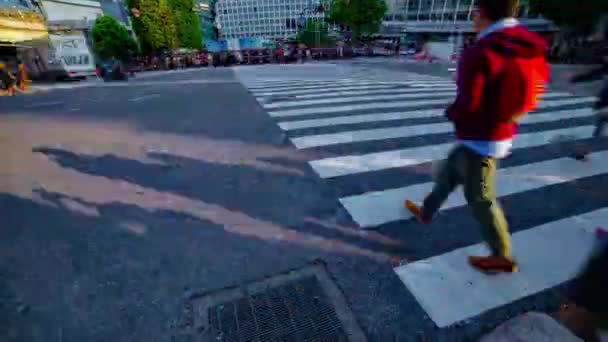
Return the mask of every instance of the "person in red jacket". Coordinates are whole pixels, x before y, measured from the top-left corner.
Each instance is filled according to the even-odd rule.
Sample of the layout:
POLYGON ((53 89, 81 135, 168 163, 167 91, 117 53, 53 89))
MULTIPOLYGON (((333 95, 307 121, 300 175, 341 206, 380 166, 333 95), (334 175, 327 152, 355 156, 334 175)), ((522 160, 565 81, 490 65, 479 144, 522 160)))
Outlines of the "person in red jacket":
POLYGON ((540 36, 529 31, 514 18, 519 6, 519 0, 479 0, 473 16, 474 27, 479 34, 477 42, 464 51, 458 66, 457 86, 458 92, 456 100, 446 111, 447 118, 454 124, 457 142, 438 172, 433 190, 426 198, 421 207, 408 200, 404 203, 406 207, 418 221, 428 224, 450 194, 459 185, 463 185, 465 197, 481 227, 481 232, 492 254, 488 256, 469 256, 469 263, 479 270, 493 272, 515 272, 516 265, 512 257, 508 224, 496 198, 495 183, 497 160, 509 155, 519 119, 535 107, 538 96, 549 79, 549 69, 545 59, 546 43, 540 36))

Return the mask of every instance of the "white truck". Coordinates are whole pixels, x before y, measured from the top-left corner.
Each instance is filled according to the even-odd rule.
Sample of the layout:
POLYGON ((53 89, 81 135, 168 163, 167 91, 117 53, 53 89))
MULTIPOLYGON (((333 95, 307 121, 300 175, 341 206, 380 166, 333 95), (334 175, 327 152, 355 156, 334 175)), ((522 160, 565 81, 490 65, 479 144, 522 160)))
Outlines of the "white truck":
POLYGON ((83 32, 81 30, 62 34, 54 33, 49 34, 50 45, 49 54, 49 71, 53 78, 58 79, 83 79, 89 76, 95 76, 95 63, 94 56, 90 50, 83 32))

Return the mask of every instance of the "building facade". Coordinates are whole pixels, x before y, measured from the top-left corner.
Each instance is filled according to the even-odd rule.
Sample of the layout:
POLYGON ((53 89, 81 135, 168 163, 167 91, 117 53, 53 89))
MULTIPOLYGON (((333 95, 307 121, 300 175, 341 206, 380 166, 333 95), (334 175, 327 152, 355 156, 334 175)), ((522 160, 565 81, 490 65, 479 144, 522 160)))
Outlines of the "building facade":
POLYGON ((256 37, 268 39, 285 39, 293 36, 297 33, 298 25, 309 19, 322 20, 324 13, 317 12, 320 3, 307 0, 217 0, 215 4, 215 24, 223 39, 237 39, 249 37, 256 37))
MULTIPOLYGON (((385 36, 398 36, 409 33, 431 33, 438 34, 461 33, 472 33, 472 27, 471 17, 475 4, 475 0, 386 0, 389 10, 384 18, 382 32, 385 36)), ((552 31, 557 29, 552 22, 543 18, 528 18, 529 0, 524 0, 520 2, 519 16, 524 24, 534 31, 552 31)))
POLYGON ((194 11, 198 14, 203 41, 203 45, 205 45, 205 42, 214 39, 214 15, 211 9, 213 8, 215 1, 213 0, 195 0, 195 7, 194 11))
POLYGON ((43 14, 38 6, 34 2, 27 0, 0 0, 0 62, 5 63, 10 70, 16 70, 17 60, 25 63, 27 69, 34 78, 43 72, 45 68, 44 61, 40 56, 45 55, 48 48, 48 31, 43 14))
POLYGON ((119 23, 125 27, 130 34, 134 37, 134 33, 131 24, 130 17, 128 13, 126 2, 125 0, 100 0, 100 4, 103 12, 103 14, 111 16, 115 18, 119 23))

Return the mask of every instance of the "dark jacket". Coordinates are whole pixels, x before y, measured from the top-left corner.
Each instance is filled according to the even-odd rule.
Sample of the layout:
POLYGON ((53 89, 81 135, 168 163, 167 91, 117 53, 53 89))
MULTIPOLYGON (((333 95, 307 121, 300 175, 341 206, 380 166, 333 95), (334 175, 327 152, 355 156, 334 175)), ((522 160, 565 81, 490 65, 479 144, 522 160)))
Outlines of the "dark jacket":
POLYGON ((482 38, 475 44, 465 50, 460 60, 457 79, 458 93, 456 100, 447 110, 447 116, 454 124, 457 137, 464 140, 482 140, 493 141, 511 139, 516 131, 517 121, 523 114, 534 109, 539 89, 537 85, 548 82, 549 68, 545 60, 546 42, 539 35, 532 33, 522 26, 518 25, 493 32, 482 38))
MULTIPOLYGON (((600 66, 592 69, 586 72, 576 76, 572 80, 573 83, 593 81, 600 80, 608 75, 608 42, 605 42, 603 46, 599 49, 598 53, 601 57, 600 66)), ((603 87, 598 96, 598 100, 594 106, 596 109, 600 109, 608 107, 608 78, 604 83, 603 87)))

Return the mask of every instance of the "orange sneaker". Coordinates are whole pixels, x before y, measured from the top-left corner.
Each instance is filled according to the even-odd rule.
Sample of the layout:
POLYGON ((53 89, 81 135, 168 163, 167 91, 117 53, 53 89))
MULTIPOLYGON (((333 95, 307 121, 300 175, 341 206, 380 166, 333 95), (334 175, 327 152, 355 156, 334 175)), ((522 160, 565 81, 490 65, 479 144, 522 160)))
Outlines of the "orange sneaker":
POLYGON ((517 266, 515 262, 507 257, 497 256, 477 257, 479 256, 470 256, 468 260, 469 264, 473 267, 483 272, 488 272, 492 273, 499 272, 508 273, 512 273, 517 271, 517 266))
POLYGON ((420 207, 411 201, 410 200, 406 200, 405 202, 405 206, 414 217, 415 218, 421 223, 427 224, 431 223, 432 219, 431 217, 425 217, 425 216, 423 212, 423 208, 420 207))

